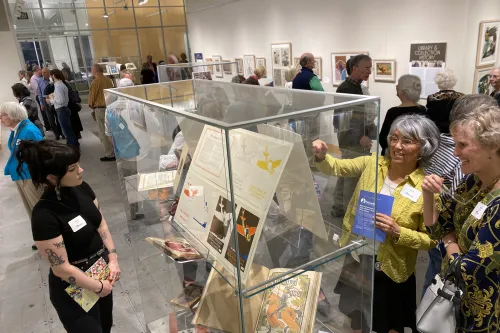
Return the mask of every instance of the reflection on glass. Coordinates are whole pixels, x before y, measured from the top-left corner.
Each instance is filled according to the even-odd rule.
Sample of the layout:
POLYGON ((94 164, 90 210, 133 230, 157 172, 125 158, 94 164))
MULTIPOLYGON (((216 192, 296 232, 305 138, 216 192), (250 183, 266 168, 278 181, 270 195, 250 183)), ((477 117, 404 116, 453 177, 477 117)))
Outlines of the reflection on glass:
POLYGON ((158 7, 136 7, 135 10, 136 19, 138 27, 145 26, 161 26, 160 18, 160 14, 166 11, 168 9, 164 8, 159 9, 158 7))
POLYGON ((164 28, 164 40, 167 52, 168 55, 172 53, 176 55, 179 60, 180 58, 180 54, 186 52, 185 38, 186 28, 184 27, 173 27, 169 28, 164 28))
POLYGON ((164 13, 162 8, 162 18, 163 26, 173 26, 184 25, 186 24, 185 19, 184 7, 167 7, 165 12, 164 13))
MULTIPOLYGON (((128 29, 124 30, 110 30, 112 40, 113 50, 112 55, 129 56, 134 56, 138 54, 138 50, 137 39, 135 29, 128 29)), ((111 54, 106 55, 110 56, 111 54)), ((95 38, 94 41, 95 44, 95 38)))
POLYGON ((144 62, 145 62, 147 54, 153 56, 153 62, 157 63, 161 60, 165 60, 166 58, 164 52, 162 40, 162 35, 161 28, 148 28, 146 29, 138 29, 139 40, 141 48, 141 56, 144 62))

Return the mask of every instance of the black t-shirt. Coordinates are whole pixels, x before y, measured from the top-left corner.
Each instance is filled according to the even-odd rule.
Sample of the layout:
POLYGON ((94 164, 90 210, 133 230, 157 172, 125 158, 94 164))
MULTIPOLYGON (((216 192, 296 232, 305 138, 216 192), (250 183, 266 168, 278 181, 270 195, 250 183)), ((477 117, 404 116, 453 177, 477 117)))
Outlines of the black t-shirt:
POLYGON ((102 215, 93 202, 97 196, 87 183, 83 182, 82 185, 75 187, 61 187, 61 201, 58 201, 54 188, 48 188, 42 196, 40 201, 35 205, 32 215, 32 226, 33 240, 40 241, 52 239, 62 235, 65 245, 69 261, 71 262, 86 258, 100 250, 103 246, 102 240, 97 230, 100 225, 102 219, 102 215), (68 223, 79 215, 85 220, 86 225, 74 232, 68 223))
POLYGON ((156 82, 154 82, 155 76, 155 74, 151 69, 147 68, 149 69, 144 69, 141 71, 142 79, 142 83, 145 84, 151 84, 156 82))
POLYGON ((426 115, 426 108, 420 104, 416 106, 402 107, 393 107, 388 110, 379 134, 379 142, 382 149, 382 155, 385 154, 385 150, 386 150, 388 146, 387 137, 389 134, 390 128, 393 122, 399 117, 403 115, 410 114, 415 114, 426 115))

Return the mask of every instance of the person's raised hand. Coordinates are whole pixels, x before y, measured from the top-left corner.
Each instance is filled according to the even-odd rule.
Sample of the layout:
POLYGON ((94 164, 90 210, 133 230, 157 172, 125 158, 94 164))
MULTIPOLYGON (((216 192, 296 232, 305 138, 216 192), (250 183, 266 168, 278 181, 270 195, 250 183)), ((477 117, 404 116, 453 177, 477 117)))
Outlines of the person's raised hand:
POLYGON ((428 192, 434 194, 438 194, 442 192, 443 180, 444 179, 434 174, 432 174, 430 175, 425 176, 421 186, 423 191, 428 192))
POLYGON ((328 150, 328 148, 325 142, 321 140, 317 139, 319 140, 315 140, 312 144, 313 152, 315 155, 317 159, 321 161, 325 159, 326 154, 328 150))
POLYGON ((367 136, 362 136, 360 140, 360 144, 363 148, 367 149, 371 149, 373 144, 372 140, 367 136))

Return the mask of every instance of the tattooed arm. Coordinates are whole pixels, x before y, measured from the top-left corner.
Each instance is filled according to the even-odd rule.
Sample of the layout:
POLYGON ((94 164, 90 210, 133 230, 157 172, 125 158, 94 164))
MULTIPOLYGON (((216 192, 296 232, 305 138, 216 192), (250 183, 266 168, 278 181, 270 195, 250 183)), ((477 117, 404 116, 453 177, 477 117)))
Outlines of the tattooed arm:
MULTIPOLYGON (((97 229, 102 240, 104 244, 108 250, 109 255, 109 259, 108 266, 110 270, 110 274, 108 279, 112 285, 113 284, 120 279, 121 271, 118 262, 118 258, 115 246, 104 216, 102 218, 99 228, 97 229)), ((99 202, 95 198, 94 203, 99 210, 99 202)))
POLYGON ((93 291, 97 293, 101 288, 101 284, 100 282, 89 277, 79 269, 69 263, 66 250, 62 236, 59 236, 53 239, 35 242, 39 252, 44 259, 48 261, 54 274, 58 277, 74 285, 93 291))

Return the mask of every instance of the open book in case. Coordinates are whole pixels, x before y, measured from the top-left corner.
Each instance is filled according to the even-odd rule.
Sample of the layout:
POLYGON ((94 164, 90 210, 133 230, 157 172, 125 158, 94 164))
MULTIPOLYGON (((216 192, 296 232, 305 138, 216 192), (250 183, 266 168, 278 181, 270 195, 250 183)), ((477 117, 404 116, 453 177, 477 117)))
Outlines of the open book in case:
POLYGON ((377 128, 374 121, 378 114, 379 99, 375 97, 315 92, 243 85, 197 79, 106 90, 108 105, 121 105, 121 121, 128 122, 124 142, 115 144, 124 207, 128 220, 127 242, 132 247, 145 325, 150 332, 319 332, 351 332, 353 326, 361 325, 364 332, 370 330, 374 247, 373 240, 349 232, 345 227, 348 216, 332 213, 332 205, 349 201, 352 194, 341 190, 340 178, 323 174, 315 167, 312 142, 319 138, 325 142, 329 154, 337 158, 352 147, 339 151, 339 138, 351 136, 350 129, 363 124, 377 128), (120 158, 119 154, 131 146, 138 147, 135 154, 120 158), (140 126, 135 126, 135 119, 143 119, 140 126))

